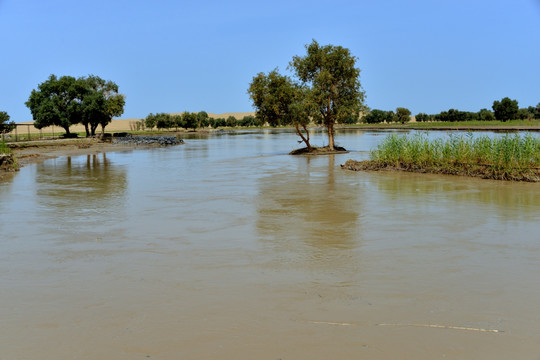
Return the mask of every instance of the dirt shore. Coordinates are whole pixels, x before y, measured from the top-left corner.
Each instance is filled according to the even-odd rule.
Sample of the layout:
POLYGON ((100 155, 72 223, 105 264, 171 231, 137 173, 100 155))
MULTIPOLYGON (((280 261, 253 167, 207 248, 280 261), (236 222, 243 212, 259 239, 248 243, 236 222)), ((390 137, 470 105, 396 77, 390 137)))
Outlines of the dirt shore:
POLYGON ((142 147, 129 144, 114 144, 109 142, 105 142, 95 139, 67 139, 63 140, 56 140, 24 142, 12 144, 12 150, 20 166, 24 166, 28 164, 40 162, 44 160, 61 156, 74 156, 92 154, 96 154, 106 152, 124 151, 142 147))

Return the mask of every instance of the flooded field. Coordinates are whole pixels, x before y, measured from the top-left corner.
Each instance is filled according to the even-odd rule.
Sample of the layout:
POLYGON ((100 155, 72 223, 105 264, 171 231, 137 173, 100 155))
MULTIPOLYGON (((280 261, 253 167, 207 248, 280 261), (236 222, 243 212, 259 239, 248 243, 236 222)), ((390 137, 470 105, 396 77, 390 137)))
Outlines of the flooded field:
MULTIPOLYGON (((52 159, 28 166, 0 183, 0 359, 7 359, 271 359, 540 359, 540 189, 538 184, 513 183, 456 177, 384 172, 347 172, 338 167, 348 159, 362 159, 387 133, 366 131, 338 132, 337 142, 353 152, 349 154, 313 157, 285 155, 298 145, 294 133, 265 131, 189 138, 181 146, 52 159)), ((314 144, 323 145, 323 134, 316 134, 314 144)))

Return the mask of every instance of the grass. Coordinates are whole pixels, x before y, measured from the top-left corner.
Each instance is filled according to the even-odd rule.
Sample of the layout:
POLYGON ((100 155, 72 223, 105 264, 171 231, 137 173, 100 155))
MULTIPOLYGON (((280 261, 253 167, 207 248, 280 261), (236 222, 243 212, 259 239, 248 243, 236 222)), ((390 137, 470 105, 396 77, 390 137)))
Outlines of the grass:
POLYGON ((11 150, 3 140, 0 143, 0 170, 5 171, 14 171, 18 170, 19 167, 17 161, 13 155, 11 150))
POLYGON ((394 134, 387 136, 378 147, 370 153, 370 161, 346 163, 344 167, 354 170, 391 168, 408 171, 438 173, 473 176, 485 178, 505 180, 540 181, 540 138, 528 134, 523 136, 516 134, 493 138, 486 136, 474 137, 470 133, 466 135, 452 135, 447 139, 430 139, 425 135, 419 134, 411 136, 394 134))
POLYGON ((11 150, 9 146, 6 144, 4 140, 3 139, 0 143, 0 154, 11 154, 11 150))

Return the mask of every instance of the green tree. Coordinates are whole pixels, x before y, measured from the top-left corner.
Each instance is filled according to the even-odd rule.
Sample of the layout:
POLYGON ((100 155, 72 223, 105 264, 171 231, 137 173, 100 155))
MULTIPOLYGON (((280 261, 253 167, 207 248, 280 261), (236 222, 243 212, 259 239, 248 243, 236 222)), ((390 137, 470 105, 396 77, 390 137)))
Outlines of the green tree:
POLYGON ((249 115, 245 116, 240 120, 240 122, 241 126, 248 127, 254 126, 258 126, 258 122, 255 116, 249 115))
POLYGON ((477 115, 477 118, 482 121, 491 121, 495 120, 495 116, 494 116, 493 112, 487 109, 484 108, 480 110, 477 115))
POLYGON ((172 124, 176 127, 177 131, 179 127, 183 128, 184 126, 184 124, 183 119, 181 114, 176 114, 171 116, 171 120, 172 124))
POLYGON ((231 127, 236 127, 237 125, 237 118, 231 115, 227 117, 226 122, 226 126, 231 127))
POLYGON ((365 95, 359 79, 360 69, 355 67, 357 58, 351 55, 349 49, 338 46, 329 45, 321 46, 314 39, 311 44, 306 45, 307 54, 303 56, 294 56, 289 68, 294 70, 296 77, 310 90, 306 92, 307 98, 304 106, 313 108, 312 117, 315 122, 325 125, 328 135, 328 145, 331 150, 335 150, 334 135, 334 123, 341 123, 351 117, 358 118, 361 111, 365 108, 364 101, 365 95))
POLYGON ((287 76, 279 74, 277 69, 273 69, 268 75, 261 73, 254 77, 249 87, 248 92, 256 110, 256 119, 262 124, 267 123, 271 126, 275 126, 294 125, 298 135, 305 144, 310 152, 312 148, 309 139, 309 133, 307 126, 309 123, 310 108, 306 98, 307 89, 295 83, 287 76))
POLYGON ((387 112, 383 110, 378 109, 374 109, 365 115, 363 119, 365 123, 372 124, 382 123, 386 120, 387 116, 387 112))
POLYGON ((208 113, 204 111, 199 111, 201 112, 197 113, 197 120, 198 126, 199 128, 203 128, 208 127, 209 123, 209 117, 208 113))
POLYGON ((157 120, 157 116, 152 113, 150 113, 144 120, 145 127, 152 129, 156 126, 157 120))
POLYGON ((82 102, 83 108, 83 114, 81 123, 85 126, 86 136, 94 136, 97 128, 100 124, 103 132, 106 126, 111 122, 113 117, 122 115, 124 111, 125 101, 125 96, 118 93, 118 85, 111 81, 107 81, 95 75, 90 75, 86 78, 78 79, 85 82, 87 88, 84 93, 82 102))
POLYGON ((69 137, 70 131, 70 126, 79 123, 84 124, 87 136, 95 135, 96 128, 101 124, 103 132, 106 125, 111 121, 113 116, 118 116, 122 114, 125 103, 124 95, 118 94, 118 86, 110 81, 106 81, 93 75, 77 78, 70 76, 63 76, 59 78, 55 75, 50 75, 46 81, 38 85, 38 89, 32 91, 26 105, 31 111, 34 121, 34 126, 39 129, 53 125, 63 127, 69 137))
POLYGON ((195 130, 197 128, 198 124, 197 114, 195 113, 191 113, 186 111, 182 114, 182 118, 184 125, 186 129, 193 129, 195 130))
POLYGON ((418 113, 415 117, 416 121, 419 122, 424 122, 431 121, 431 116, 425 113, 418 113))
POLYGON ((83 96, 86 91, 86 87, 82 82, 75 78, 70 76, 63 76, 59 78, 54 75, 51 75, 46 81, 38 85, 38 89, 33 89, 28 100, 25 104, 31 111, 34 121, 34 126, 39 129, 49 126, 55 125, 63 128, 69 137, 70 132, 70 126, 81 122, 82 118, 82 104, 83 96))
POLYGON ((156 127, 159 129, 169 129, 174 125, 171 118, 170 114, 166 113, 159 113, 155 115, 156 121, 156 127))
POLYGON ((519 109, 517 100, 512 100, 508 97, 504 97, 501 101, 494 101, 492 106, 496 120, 505 121, 516 119, 519 109))
POLYGON ((15 122, 11 121, 9 123, 10 117, 7 112, 3 111, 0 111, 0 134, 4 135, 5 134, 11 132, 16 126, 15 122))
POLYGON ((225 127, 226 125, 226 120, 223 118, 215 118, 213 122, 213 127, 216 128, 221 127, 225 127))
POLYGON ((516 118, 522 120, 530 120, 534 119, 534 112, 530 112, 529 109, 525 108, 520 108, 517 113, 516 118))
POLYGON ((409 122, 410 120, 411 111, 409 109, 401 107, 397 107, 399 108, 396 108, 396 115, 397 121, 401 122, 401 124, 404 124, 405 122, 409 122))

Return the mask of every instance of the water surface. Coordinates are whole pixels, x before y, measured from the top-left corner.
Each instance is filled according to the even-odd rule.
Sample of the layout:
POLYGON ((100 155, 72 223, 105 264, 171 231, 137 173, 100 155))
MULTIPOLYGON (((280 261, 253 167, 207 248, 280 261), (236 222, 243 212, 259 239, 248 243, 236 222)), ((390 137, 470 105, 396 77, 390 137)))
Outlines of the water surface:
MULTIPOLYGON (((298 145, 294 133, 265 131, 207 137, 194 136, 181 146, 52 159, 23 168, 17 175, 0 183, 0 359, 346 359, 355 358, 378 359, 538 359, 540 355, 540 222, 540 192, 537 184, 513 183, 455 177, 384 172, 347 172, 338 167, 349 158, 362 159, 387 133, 364 131, 339 132, 338 143, 354 151, 349 154, 314 157, 285 155, 298 145)), ((324 144, 324 133, 315 134, 314 143, 324 144)))

